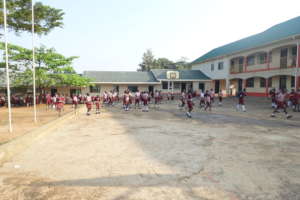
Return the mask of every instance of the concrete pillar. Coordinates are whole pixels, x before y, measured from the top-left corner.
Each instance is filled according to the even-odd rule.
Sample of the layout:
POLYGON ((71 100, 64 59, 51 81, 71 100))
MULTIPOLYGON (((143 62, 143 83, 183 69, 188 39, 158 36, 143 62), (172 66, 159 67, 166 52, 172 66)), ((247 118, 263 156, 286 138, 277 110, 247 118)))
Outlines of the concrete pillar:
POLYGON ((172 94, 174 91, 174 82, 172 80, 172 94))
POLYGON ((169 93, 170 87, 170 81, 168 81, 168 88, 167 92, 169 93))
POLYGON ((297 57, 296 66, 295 81, 295 87, 298 91, 299 87, 300 84, 299 83, 299 77, 300 61, 300 46, 298 42, 297 44, 297 57))
POLYGON ((266 97, 268 97, 269 91, 269 79, 268 78, 264 79, 266 80, 266 97))
POLYGON ((246 88, 246 83, 247 79, 243 79, 243 85, 242 90, 246 88))
POLYGON ((270 53, 272 52, 268 52, 267 55, 267 68, 269 71, 270 67, 270 53))
POLYGON ((247 71, 247 56, 244 56, 244 60, 243 58, 244 62, 244 66, 243 69, 244 67, 243 72, 245 72, 247 71))
POLYGON ((230 88, 230 80, 228 79, 226 79, 226 96, 229 96, 230 88))

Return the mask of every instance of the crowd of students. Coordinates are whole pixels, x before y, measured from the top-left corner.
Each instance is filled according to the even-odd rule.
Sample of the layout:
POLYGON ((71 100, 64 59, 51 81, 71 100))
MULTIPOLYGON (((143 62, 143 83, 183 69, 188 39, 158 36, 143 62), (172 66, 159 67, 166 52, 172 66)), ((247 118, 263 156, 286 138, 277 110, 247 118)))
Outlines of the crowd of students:
MULTIPOLYGON (((47 105, 47 109, 54 109, 58 111, 59 117, 64 109, 64 104, 68 103, 73 104, 73 107, 76 113, 77 111, 78 104, 86 104, 87 110, 87 115, 90 115, 94 106, 95 108, 96 114, 100 114, 100 110, 103 105, 109 106, 113 106, 121 101, 122 101, 122 107, 126 112, 133 108, 138 109, 142 109, 143 112, 149 112, 149 104, 153 104, 155 109, 164 100, 163 95, 161 91, 157 90, 153 92, 141 91, 132 92, 129 90, 125 90, 121 97, 117 91, 113 90, 114 91, 106 91, 101 95, 91 96, 90 94, 82 95, 81 94, 69 96, 61 94, 50 95, 49 93, 36 96, 36 103, 39 104, 43 103, 47 105)), ((214 103, 218 98, 218 105, 222 107, 223 96, 221 92, 216 95, 213 89, 211 89, 197 94, 190 91, 187 92, 183 91, 179 97, 180 102, 179 106, 181 109, 185 108, 187 117, 191 118, 193 109, 195 105, 195 102, 199 101, 199 108, 205 111, 211 111, 214 103)), ((270 116, 273 117, 282 110, 285 114, 287 119, 292 117, 287 110, 290 106, 294 112, 300 112, 300 90, 293 90, 289 93, 284 89, 273 89, 269 91, 269 96, 272 102, 272 107, 274 110, 270 116)), ((33 95, 19 96, 12 95, 11 100, 12 106, 33 106, 33 95)), ((237 101, 236 110, 246 112, 245 98, 247 94, 246 90, 244 89, 237 93, 237 101)), ((175 97, 174 93, 168 92, 165 96, 166 101, 174 101, 175 97)), ((0 107, 5 105, 7 100, 5 96, 0 96, 0 107)))

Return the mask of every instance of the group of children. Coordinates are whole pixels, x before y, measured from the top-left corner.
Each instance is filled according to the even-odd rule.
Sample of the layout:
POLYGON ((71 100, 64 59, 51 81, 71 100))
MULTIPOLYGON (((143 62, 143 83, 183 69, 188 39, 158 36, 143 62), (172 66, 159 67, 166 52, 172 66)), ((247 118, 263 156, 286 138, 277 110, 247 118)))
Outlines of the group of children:
POLYGON ((292 115, 289 115, 287 111, 287 108, 290 107, 292 108, 294 112, 300 112, 300 90, 295 91, 294 88, 289 94, 286 89, 281 89, 275 90, 277 89, 272 89, 271 91, 270 89, 269 96, 271 97, 272 105, 271 103, 273 110, 274 108, 273 114, 272 112, 271 117, 275 117, 276 115, 281 109, 286 116, 287 120, 288 119, 292 117, 292 115))

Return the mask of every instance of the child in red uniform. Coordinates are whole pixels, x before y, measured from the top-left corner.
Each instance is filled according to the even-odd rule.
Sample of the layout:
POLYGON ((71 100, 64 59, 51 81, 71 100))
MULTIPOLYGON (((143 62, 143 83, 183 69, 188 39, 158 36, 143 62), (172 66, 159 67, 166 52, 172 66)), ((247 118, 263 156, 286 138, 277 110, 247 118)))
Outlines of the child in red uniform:
POLYGON ((296 112, 297 108, 298 101, 297 96, 298 96, 294 89, 293 89, 290 94, 289 97, 289 101, 290 101, 294 112, 296 112))
POLYGON ((51 100, 51 95, 48 93, 47 92, 46 99, 46 103, 47 109, 51 108, 52 103, 51 100))
POLYGON ((221 91, 218 96, 219 100, 219 106, 222 106, 223 97, 223 93, 221 91))
POLYGON ((204 94, 205 107, 204 110, 206 111, 208 108, 210 112, 211 111, 212 103, 212 99, 211 95, 209 91, 205 91, 207 92, 204 94))
POLYGON ((94 100, 94 101, 96 108, 96 114, 100 114, 100 109, 101 105, 100 101, 100 97, 101 96, 97 95, 94 100))
POLYGON ((236 107, 237 111, 241 110, 240 109, 241 106, 243 112, 246 112, 245 101, 244 99, 246 95, 246 89, 243 89, 243 90, 239 92, 237 98, 238 96, 238 103, 236 107))
POLYGON ((300 112, 300 89, 298 89, 296 93, 296 103, 297 101, 296 106, 296 111, 300 112))
POLYGON ((136 107, 140 108, 141 92, 140 94, 139 90, 137 90, 137 92, 135 94, 135 108, 138 108, 136 107))
POLYGON ((185 107, 186 95, 184 91, 180 94, 182 95, 180 97, 181 105, 179 105, 179 107, 184 108, 185 107))
POLYGON ((65 99, 63 95, 59 95, 59 93, 57 99, 57 104, 56 108, 58 112, 59 116, 61 116, 61 112, 62 112, 65 101, 65 99))
POLYGON ((129 91, 125 91, 123 98, 124 109, 125 111, 129 111, 130 98, 129 91))
POLYGON ((191 118, 192 116, 191 117, 191 112, 193 109, 193 104, 194 106, 192 99, 192 94, 190 91, 187 96, 187 101, 186 99, 188 108, 187 114, 186 112, 187 117, 191 118))
POLYGON ((87 110, 86 116, 87 114, 89 117, 92 107, 92 99, 89 93, 87 93, 87 95, 85 99, 87 110))
POLYGON ((277 111, 281 109, 282 109, 285 114, 287 119, 291 118, 292 116, 288 114, 287 109, 286 111, 287 105, 288 96, 287 94, 285 90, 286 89, 282 89, 282 91, 281 89, 276 97, 277 105, 277 106, 274 110, 272 114, 271 113, 271 117, 275 117, 275 113, 279 112, 277 111))
POLYGON ((147 92, 143 92, 142 94, 143 106, 143 110, 142 111, 144 112, 148 112, 149 111, 148 104, 149 94, 147 92))

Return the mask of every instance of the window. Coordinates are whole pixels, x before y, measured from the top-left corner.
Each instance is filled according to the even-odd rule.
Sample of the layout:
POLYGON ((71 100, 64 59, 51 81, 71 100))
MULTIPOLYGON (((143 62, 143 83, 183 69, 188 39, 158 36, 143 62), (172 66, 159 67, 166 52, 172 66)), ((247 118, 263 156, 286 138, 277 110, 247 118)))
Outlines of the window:
POLYGON ((214 71, 214 64, 211 64, 211 71, 214 71))
POLYGON ((295 87, 295 77, 293 75, 291 78, 291 88, 295 87))
POLYGON ((132 92, 137 92, 138 88, 138 86, 128 86, 128 90, 130 90, 132 92))
POLYGON ((223 70, 224 67, 223 64, 224 66, 223 62, 219 62, 218 65, 218 70, 223 70))
POLYGON ((260 78, 260 87, 262 88, 266 87, 266 79, 264 78, 260 78))
POLYGON ((279 88, 282 89, 286 89, 287 87, 286 88, 287 84, 286 86, 287 78, 286 76, 280 76, 279 83, 279 88))
POLYGON ((292 48, 292 56, 297 56, 297 46, 293 47, 292 48))
POLYGON ((234 60, 231 60, 231 66, 232 68, 235 64, 234 60))
POLYGON ((269 61, 271 64, 272 60, 272 52, 269 52, 269 61))
POLYGON ((247 64, 248 66, 256 64, 255 63, 255 57, 253 56, 248 56, 247 59, 247 64))
POLYGON ((95 85, 97 86, 90 86, 90 93, 100 93, 101 89, 99 85, 95 85))
POLYGON ((180 89, 181 84, 178 82, 174 82, 174 89, 180 89))
POLYGON ((168 89, 168 82, 162 82, 162 89, 168 89))
POLYGON ((246 87, 253 88, 254 86, 254 78, 250 78, 246 80, 246 87))
POLYGON ((199 91, 200 89, 203 93, 205 89, 205 84, 203 83, 199 83, 199 91))
POLYGON ((266 63, 267 58, 267 54, 265 53, 261 53, 263 54, 259 54, 259 64, 263 64, 266 63))

